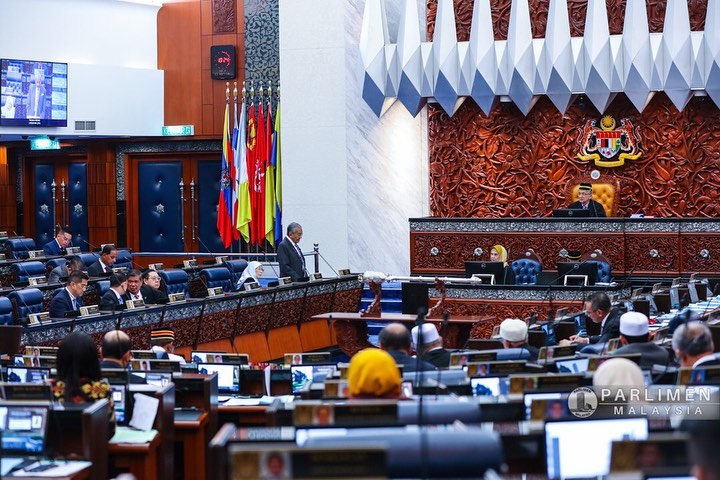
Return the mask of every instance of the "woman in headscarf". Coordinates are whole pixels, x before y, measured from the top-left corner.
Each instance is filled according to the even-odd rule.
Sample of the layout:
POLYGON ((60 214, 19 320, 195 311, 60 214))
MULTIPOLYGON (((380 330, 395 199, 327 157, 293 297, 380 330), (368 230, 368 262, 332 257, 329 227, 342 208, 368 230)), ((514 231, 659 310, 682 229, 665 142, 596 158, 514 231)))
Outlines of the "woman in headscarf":
POLYGON ((501 245, 494 245, 490 250, 490 261, 495 262, 502 262, 505 268, 504 275, 502 279, 495 279, 496 283, 501 284, 515 284, 515 277, 514 273, 508 263, 508 253, 506 249, 501 245))
POLYGON ((373 348, 369 348, 357 353, 352 357, 348 371, 348 385, 351 398, 400 398, 402 394, 402 379, 395 360, 385 351, 373 348))
POLYGON ((242 289, 244 284, 254 282, 259 283, 259 278, 262 276, 264 269, 261 262, 255 261, 250 261, 245 269, 241 275, 237 285, 237 289, 242 289))

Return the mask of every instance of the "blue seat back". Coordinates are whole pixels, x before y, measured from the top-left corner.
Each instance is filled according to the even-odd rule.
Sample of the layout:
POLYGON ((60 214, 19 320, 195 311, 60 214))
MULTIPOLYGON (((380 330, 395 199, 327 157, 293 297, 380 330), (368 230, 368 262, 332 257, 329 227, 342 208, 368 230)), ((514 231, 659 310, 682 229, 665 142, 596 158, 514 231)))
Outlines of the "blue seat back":
POLYGON ((222 287, 224 292, 229 292, 234 290, 234 285, 231 280, 231 273, 226 267, 222 266, 220 267, 214 267, 206 268, 200 271, 200 276, 205 286, 208 288, 222 287))
MULTIPOLYGON (((430 402, 426 401, 423 405, 423 422, 430 424, 450 424, 456 421, 460 421, 464 423, 481 423, 480 404, 473 402, 464 402, 442 401, 430 402)), ((398 403, 398 420, 403 424, 417 424, 419 420, 418 415, 419 407, 417 401, 404 401, 398 403)))
POLYGON ((97 262, 100 257, 101 256, 97 253, 89 252, 91 253, 82 253, 78 255, 80 257, 84 264, 86 269, 91 265, 96 262, 97 262))
POLYGON ((101 297, 104 293, 108 291, 110 287, 110 281, 108 280, 99 280, 97 283, 98 295, 101 297))
POLYGON ((31 313, 38 313, 43 311, 43 294, 38 288, 26 288, 25 289, 13 291, 8 296, 14 305, 14 308, 17 313, 17 318, 18 320, 27 318, 31 313))
POLYGON ((596 281, 603 283, 610 283, 612 280, 612 276, 611 265, 606 262, 597 260, 599 261, 592 261, 587 263, 593 263, 597 265, 597 274, 596 281))
POLYGON ((537 260, 529 258, 522 258, 512 262, 511 267, 515 276, 515 285, 526 284, 536 284, 538 274, 542 272, 542 265, 537 260))
POLYGON ((171 269, 169 270, 159 270, 158 272, 165 285, 167 294, 179 293, 181 292, 185 293, 186 297, 189 297, 189 286, 188 282, 189 278, 186 272, 180 269, 171 269))
POLYGON ((45 265, 39 261, 30 261, 26 262, 13 263, 10 268, 18 282, 27 282, 29 276, 45 276, 45 265))
POLYGON ((0 325, 9 325, 13 324, 13 308, 11 300, 7 297, 0 297, 0 325))
POLYGON ((20 237, 6 240, 5 243, 5 249, 8 258, 19 259, 24 259, 29 257, 29 251, 36 249, 35 241, 30 238, 20 237))
POLYGON ((67 262, 65 258, 59 257, 58 258, 54 258, 46 261, 45 264, 46 268, 48 272, 58 267, 59 266, 65 266, 67 262))
POLYGON ((231 282, 234 287, 238 282, 243 272, 249 263, 245 260, 239 259, 241 260, 230 260, 225 262, 225 265, 230 272, 231 276, 231 282))
POLYGON ((122 267, 126 268, 128 272, 133 269, 132 257, 132 253, 127 249, 119 249, 117 252, 117 256, 113 267, 122 267))

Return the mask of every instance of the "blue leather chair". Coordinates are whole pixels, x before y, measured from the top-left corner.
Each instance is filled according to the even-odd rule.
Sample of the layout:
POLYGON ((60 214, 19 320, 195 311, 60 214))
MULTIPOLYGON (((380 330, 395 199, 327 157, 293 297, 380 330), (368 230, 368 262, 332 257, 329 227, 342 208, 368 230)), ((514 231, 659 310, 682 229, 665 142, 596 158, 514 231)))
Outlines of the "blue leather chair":
POLYGON ((85 269, 97 261, 100 257, 99 253, 95 253, 89 252, 91 253, 84 253, 78 254, 85 266, 85 269))
POLYGON ((20 259, 24 259, 29 257, 29 251, 37 249, 34 239, 23 237, 19 237, 6 240, 5 243, 5 247, 7 258, 20 259))
POLYGON ((596 264, 597 268, 597 274, 596 281, 603 283, 610 283, 612 280, 612 276, 611 265, 605 261, 597 261, 587 262, 596 264))
POLYGON ((45 264, 46 270, 48 273, 58 266, 65 266, 67 262, 65 258, 61 257, 57 257, 59 258, 54 258, 46 261, 45 264))
POLYGON ((107 292, 110 287, 110 281, 108 280, 99 280, 97 283, 98 292, 98 296, 101 297, 106 292, 107 292))
POLYGON ((16 314, 17 324, 21 320, 28 318, 29 314, 34 313, 39 313, 43 311, 43 294, 38 288, 26 288, 21 290, 17 290, 10 293, 8 297, 13 304, 16 314))
POLYGON ((0 297, 0 325, 9 325, 13 324, 13 306, 11 300, 7 297, 0 297))
POLYGON ((112 267, 122 267, 126 268, 128 272, 133 269, 132 254, 130 250, 126 249, 120 249, 117 251, 117 255, 115 263, 112 267))
POLYGON ((11 271, 12 271, 17 282, 27 282, 30 276, 45 276, 46 274, 45 265, 39 261, 29 261, 27 262, 21 262, 15 263, 10 266, 11 271))
POLYGON ((187 298, 189 295, 189 285, 188 283, 189 279, 188 275, 184 270, 178 269, 172 269, 168 270, 159 270, 158 273, 160 275, 161 279, 165 285, 167 295, 170 294, 184 292, 187 298))
POLYGON ((234 290, 235 285, 232 283, 230 270, 223 266, 218 267, 213 267, 202 269, 199 274, 203 283, 207 288, 222 287, 224 292, 230 292, 234 290))
MULTIPOLYGON (((464 423, 481 423, 480 404, 473 402, 433 401, 424 401, 423 406, 423 421, 432 424, 450 424, 456 421, 460 421, 464 423)), ((418 416, 419 406, 417 401, 403 401, 398 403, 398 420, 403 424, 418 424, 418 416)))
POLYGON ((239 259, 241 260, 230 260, 225 262, 225 265, 230 272, 231 276, 231 282, 233 286, 236 286, 243 272, 249 263, 245 260, 239 259))
POLYGON ((351 445, 377 445, 379 439, 387 448, 387 468, 386 473, 388 478, 422 478, 426 473, 428 478, 481 478, 489 468, 499 472, 504 460, 502 446, 499 435, 494 432, 487 432, 471 427, 464 431, 446 431, 430 430, 424 433, 427 449, 427 456, 424 462, 420 461, 423 446, 421 436, 415 431, 407 431, 401 427, 391 428, 353 428, 338 434, 306 439, 305 446, 312 447, 351 445))
POLYGON ((515 276, 515 285, 526 284, 536 284, 538 274, 542 272, 542 265, 537 260, 525 258, 521 258, 512 262, 511 267, 515 276))

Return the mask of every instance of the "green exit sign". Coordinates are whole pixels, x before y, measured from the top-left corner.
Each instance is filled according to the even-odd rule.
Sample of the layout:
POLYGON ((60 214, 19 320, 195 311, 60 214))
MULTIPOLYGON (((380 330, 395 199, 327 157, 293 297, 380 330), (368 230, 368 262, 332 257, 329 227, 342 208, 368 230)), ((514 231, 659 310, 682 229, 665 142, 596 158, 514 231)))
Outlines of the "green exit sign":
POLYGON ((162 136, 194 136, 194 125, 178 125, 176 126, 162 126, 162 136))
POLYGON ((36 137, 30 139, 30 144, 31 150, 56 150, 60 149, 60 145, 59 140, 55 139, 51 139, 47 137, 36 137))

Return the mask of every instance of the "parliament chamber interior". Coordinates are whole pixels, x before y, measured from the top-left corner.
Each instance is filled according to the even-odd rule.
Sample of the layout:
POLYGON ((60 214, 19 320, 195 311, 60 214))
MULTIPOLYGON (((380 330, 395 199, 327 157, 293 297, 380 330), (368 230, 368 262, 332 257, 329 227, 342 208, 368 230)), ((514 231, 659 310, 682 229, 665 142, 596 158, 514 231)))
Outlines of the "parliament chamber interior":
POLYGON ((720 480, 720 155, 720 3, 716 0, 182 0, 0 0, 0 156, 0 478, 163 479, 406 478, 720 480))

